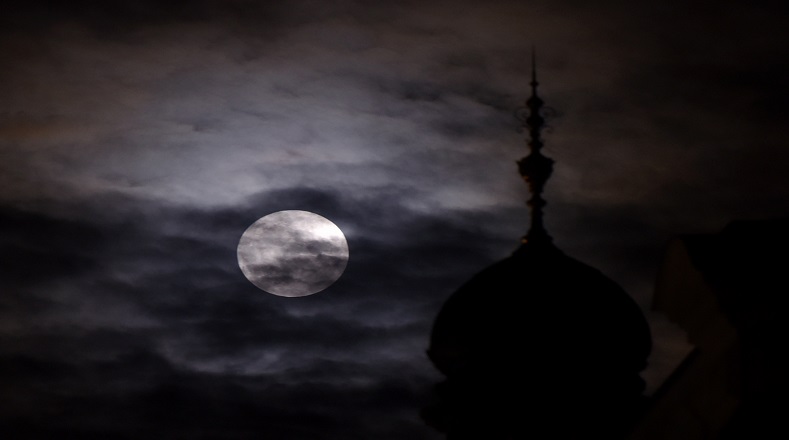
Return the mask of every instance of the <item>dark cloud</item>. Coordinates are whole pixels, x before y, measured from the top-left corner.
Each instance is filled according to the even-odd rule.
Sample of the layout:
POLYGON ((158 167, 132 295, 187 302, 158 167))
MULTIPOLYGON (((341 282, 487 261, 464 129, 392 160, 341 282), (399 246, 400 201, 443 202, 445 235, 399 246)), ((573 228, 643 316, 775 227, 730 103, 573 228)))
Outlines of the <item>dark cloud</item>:
MULTIPOLYGON (((231 257, 242 229, 237 219, 251 214, 232 210, 196 211, 190 208, 136 206, 157 215, 138 215, 133 223, 89 214, 112 206, 123 211, 123 198, 99 207, 88 203, 79 207, 79 218, 63 218, 63 213, 7 213, 3 225, 16 225, 11 219, 24 218, 26 227, 36 224, 44 242, 58 243, 65 249, 79 249, 89 260, 103 263, 88 270, 45 273, 48 283, 36 294, 61 300, 37 306, 36 318, 43 326, 29 327, 26 302, 36 302, 25 291, 3 315, 7 322, 17 322, 19 328, 10 327, 3 340, 0 366, 8 375, 10 389, 26 403, 4 419, 9 432, 41 438, 54 432, 77 435, 182 436, 197 432, 216 432, 216 438, 248 438, 267 435, 307 438, 323 431, 340 438, 359 438, 384 428, 419 434, 416 415, 432 374, 420 350, 411 351, 425 339, 430 313, 444 292, 424 291, 419 278, 390 262, 391 251, 407 257, 406 247, 420 246, 417 238, 387 242, 388 253, 374 250, 381 245, 360 234, 352 242, 359 252, 360 270, 349 270, 344 279, 324 294, 303 299, 307 303, 293 303, 264 294, 248 284, 231 257), (63 414, 42 424, 33 424, 45 406, 63 414), (295 418, 314 419, 308 426, 286 422, 295 418), (69 286, 66 296, 50 283, 69 286), (399 283, 379 282, 390 277, 400 279, 399 283), (395 407, 399 415, 393 418, 389 411, 395 407)), ((329 207, 355 206, 364 211, 367 202, 325 192, 292 190, 283 198, 296 203, 324 199, 329 207)), ((423 221, 390 197, 391 209, 401 214, 389 220, 388 228, 410 229, 400 223, 423 221)), ((256 195, 256 209, 283 199, 276 193, 256 195)), ((37 240, 24 240, 21 245, 37 246, 37 240)), ((5 249, 5 254, 12 258, 14 249, 5 249)), ((48 251, 57 254, 58 246, 48 251)))
MULTIPOLYGON (((527 153, 512 113, 529 95, 530 46, 537 45, 541 95, 557 110, 546 137, 546 153, 558 161, 546 189, 546 224, 561 249, 611 276, 647 308, 658 260, 666 238, 678 233, 716 231, 732 219, 786 216, 787 190, 784 117, 787 41, 781 15, 787 6, 763 2, 689 2, 682 7, 628 2, 393 2, 270 2, 206 1, 12 2, 0 19, 0 94, 0 377, 3 406, 0 431, 18 438, 238 438, 337 439, 439 438, 417 418, 437 375, 424 355, 432 320, 446 297, 478 270, 512 252, 527 229, 526 191, 513 162, 527 153), (264 214, 290 209, 310 210, 335 222, 347 235, 351 257, 344 276, 319 295, 287 299, 263 293, 245 279, 235 260, 240 233, 264 214)), ((662 357, 653 363, 668 370, 682 338, 660 322, 662 357)))
POLYGON ((78 23, 89 27, 103 37, 119 36, 144 26, 160 26, 180 22, 207 22, 224 18, 242 19, 253 15, 259 24, 266 23, 265 18, 270 18, 269 25, 275 24, 281 9, 275 2, 258 2, 246 0, 219 1, 215 0, 176 0, 164 3, 155 1, 126 1, 104 2, 92 0, 78 0, 67 3, 43 0, 32 1, 12 1, 8 8, 9 14, 4 15, 3 23, 11 28, 26 29, 64 24, 78 23))
POLYGON ((78 273, 96 269, 100 264, 93 256, 97 249, 101 248, 106 239, 101 232, 77 222, 59 219, 7 207, 0 210, 0 261, 6 282, 16 286, 40 283, 69 274, 78 273))

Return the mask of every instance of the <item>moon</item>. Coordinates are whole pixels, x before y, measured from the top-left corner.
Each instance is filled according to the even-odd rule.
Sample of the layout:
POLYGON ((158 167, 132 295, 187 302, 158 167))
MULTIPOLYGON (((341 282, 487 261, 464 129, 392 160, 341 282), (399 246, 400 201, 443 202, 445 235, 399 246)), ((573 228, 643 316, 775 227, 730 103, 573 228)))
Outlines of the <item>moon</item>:
POLYGON ((248 227, 241 237, 237 249, 238 264, 243 273, 250 282, 265 292, 284 297, 299 297, 311 295, 325 289, 335 282, 344 273, 349 257, 348 244, 342 231, 331 221, 315 213, 299 210, 283 210, 264 216, 248 227))

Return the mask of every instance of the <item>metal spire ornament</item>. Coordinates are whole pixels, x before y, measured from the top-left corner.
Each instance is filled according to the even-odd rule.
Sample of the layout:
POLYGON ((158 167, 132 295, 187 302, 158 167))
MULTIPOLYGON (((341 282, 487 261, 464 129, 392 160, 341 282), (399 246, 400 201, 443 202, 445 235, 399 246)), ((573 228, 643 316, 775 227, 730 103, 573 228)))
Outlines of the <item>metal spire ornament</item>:
POLYGON ((541 113, 542 108, 544 103, 537 93, 536 60, 534 51, 532 51, 532 79, 530 83, 532 90, 532 95, 526 102, 526 107, 529 112, 527 117, 520 117, 523 127, 527 129, 529 133, 528 145, 531 153, 517 162, 520 175, 528 184, 532 197, 527 201, 530 211, 531 225, 526 235, 522 239, 523 244, 536 245, 552 244, 552 239, 545 229, 543 222, 543 212, 546 202, 542 197, 544 186, 552 172, 554 161, 540 153, 543 146, 541 135, 542 130, 545 126, 545 121, 541 113))

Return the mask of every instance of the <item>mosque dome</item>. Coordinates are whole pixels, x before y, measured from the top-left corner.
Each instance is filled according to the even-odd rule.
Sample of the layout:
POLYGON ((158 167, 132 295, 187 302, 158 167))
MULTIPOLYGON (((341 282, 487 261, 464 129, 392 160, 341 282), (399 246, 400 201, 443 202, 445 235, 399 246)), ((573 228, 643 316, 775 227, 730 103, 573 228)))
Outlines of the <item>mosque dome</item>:
POLYGON ((544 121, 540 112, 543 102, 537 95, 537 80, 533 69, 532 96, 526 103, 530 114, 522 120, 529 133, 530 154, 518 162, 520 174, 530 187, 531 226, 521 245, 508 257, 491 265, 475 275, 448 298, 435 319, 427 353, 434 365, 447 379, 436 387, 443 402, 422 414, 427 422, 448 433, 448 438, 520 438, 537 427, 553 430, 552 438, 572 439, 600 435, 604 438, 621 438, 643 402, 644 383, 639 374, 644 368, 652 346, 649 326, 639 306, 619 285, 594 268, 568 256, 556 247, 543 225, 543 188, 552 171, 553 161, 541 154, 544 121))
POLYGON ((550 386, 556 390, 566 384, 577 390, 577 381, 594 381, 611 388, 613 379, 624 394, 641 394, 644 384, 638 374, 645 366, 651 347, 649 327, 638 305, 619 285, 594 268, 568 256, 551 244, 533 246, 526 242, 510 256, 484 269, 459 288, 444 304, 434 322, 428 355, 438 370, 449 378, 473 370, 477 373, 511 379, 515 376, 559 377, 550 386))

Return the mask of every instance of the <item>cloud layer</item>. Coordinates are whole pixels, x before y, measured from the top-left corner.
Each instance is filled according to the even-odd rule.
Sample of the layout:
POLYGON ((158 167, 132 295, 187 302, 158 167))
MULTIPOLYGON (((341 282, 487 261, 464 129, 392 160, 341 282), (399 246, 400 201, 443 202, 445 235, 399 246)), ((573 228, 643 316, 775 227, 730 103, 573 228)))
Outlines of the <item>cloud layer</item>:
MULTIPOLYGON (((330 2, 297 1, 278 4, 251 1, 79 2, 16 2, 0 20, 0 268, 0 403, 0 430, 24 438, 210 438, 365 439, 440 438, 417 418, 438 376, 424 354, 432 321, 446 297, 474 273, 512 251, 527 228, 526 190, 513 163, 527 152, 513 112, 529 95, 530 51, 536 45, 541 95, 553 109, 545 153, 558 161, 547 189, 546 225, 561 249, 613 277, 646 309, 663 244, 672 234, 717 231, 732 219, 786 216, 789 179, 786 174, 787 41, 781 16, 787 6, 760 2, 687 3, 680 9, 662 4, 492 1, 330 2), (292 300, 262 293, 245 279, 236 262, 236 246, 243 231, 260 217, 284 209, 310 210, 331 220, 346 233, 352 256, 344 276, 325 292, 292 300)), ((670 335, 659 349, 666 353, 682 351, 678 338, 660 322, 654 329, 670 335)))

